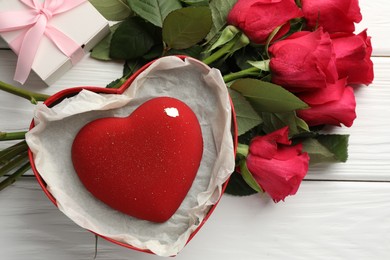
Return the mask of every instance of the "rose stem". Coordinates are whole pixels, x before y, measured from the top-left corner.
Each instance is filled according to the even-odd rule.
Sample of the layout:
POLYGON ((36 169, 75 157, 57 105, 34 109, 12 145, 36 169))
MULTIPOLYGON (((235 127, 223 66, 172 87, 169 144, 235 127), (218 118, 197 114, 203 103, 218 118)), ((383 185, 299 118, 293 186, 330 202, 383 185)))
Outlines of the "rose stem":
POLYGON ((260 76, 259 72, 261 72, 260 68, 252 67, 250 68, 236 72, 225 75, 223 78, 226 84, 227 83, 237 79, 249 76, 260 76))
POLYGON ((0 82, 0 90, 2 90, 11 93, 29 100, 31 103, 36 104, 37 104, 38 101, 45 101, 49 96, 44 94, 38 93, 33 92, 19 88, 16 87, 1 81, 0 82))
POLYGON ((14 159, 6 164, 1 168, 0 169, 0 177, 4 176, 6 174, 13 169, 19 166, 28 159, 27 152, 24 152, 14 159))
POLYGON ((27 171, 30 169, 30 164, 31 163, 27 162, 20 168, 11 175, 6 178, 5 180, 0 183, 0 191, 2 190, 13 183, 27 171))
POLYGON ((237 154, 239 154, 245 157, 248 155, 249 151, 249 146, 244 144, 239 143, 237 147, 237 154))
POLYGON ((0 152, 0 164, 2 164, 6 163, 19 154, 28 150, 28 147, 25 141, 23 141, 19 143, 18 144, 5 149, 0 152))
POLYGON ((0 141, 18 140, 22 140, 26 138, 25 137, 26 132, 25 131, 23 132, 0 132, 0 141))
POLYGON ((208 65, 214 62, 228 53, 229 53, 230 49, 234 46, 235 42, 233 40, 225 45, 217 51, 208 57, 203 60, 203 64, 204 63, 208 65))
POLYGON ((20 141, 22 142, 19 142, 9 147, 5 148, 5 149, 0 151, 0 157, 3 153, 4 154, 8 152, 21 146, 27 147, 27 145, 25 141, 20 141))

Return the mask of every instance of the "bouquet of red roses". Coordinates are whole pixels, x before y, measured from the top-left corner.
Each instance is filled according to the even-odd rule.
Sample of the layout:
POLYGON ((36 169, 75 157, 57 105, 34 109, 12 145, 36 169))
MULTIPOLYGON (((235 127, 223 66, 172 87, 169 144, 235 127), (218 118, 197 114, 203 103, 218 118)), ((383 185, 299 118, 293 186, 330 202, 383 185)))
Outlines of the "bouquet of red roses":
MULTIPOLYGON (((351 127, 356 116, 355 111, 354 85, 369 84, 373 79, 373 64, 370 58, 372 51, 371 43, 366 31, 356 34, 354 23, 360 22, 362 18, 357 0, 329 1, 295 0, 254 0, 202 1, 181 1, 185 8, 161 3, 159 7, 167 13, 160 24, 151 18, 150 13, 144 11, 141 4, 129 1, 129 6, 137 15, 115 25, 113 34, 91 53, 97 58, 117 58, 126 59, 125 79, 139 66, 161 55, 182 54, 193 56, 223 72, 237 114, 239 141, 236 162, 236 172, 232 175, 227 193, 242 195, 265 191, 276 201, 283 200, 286 196, 295 194, 308 169, 309 162, 338 161, 347 161, 348 135, 321 134, 321 130, 327 125, 351 127), (161 38, 151 39, 149 45, 142 50, 132 47, 139 39, 124 39, 124 31, 135 32, 134 23, 144 28, 142 22, 161 33, 161 38)), ((153 33, 144 29, 145 39, 153 33)), ((111 83, 120 84, 124 79, 111 83)), ((100 1, 93 1, 97 7, 100 1)), ((116 15, 112 12, 108 16, 116 15)))
MULTIPOLYGON (((221 71, 235 108, 238 127, 239 142, 236 159, 236 171, 232 174, 227 193, 243 195, 264 191, 270 195, 274 201, 284 200, 286 196, 296 193, 309 168, 309 162, 338 161, 343 162, 347 160, 348 135, 329 134, 330 126, 351 126, 356 116, 355 107, 354 88, 361 83, 367 85, 373 81, 373 64, 370 58, 372 51, 370 39, 365 31, 355 34, 354 24, 360 22, 362 18, 357 0, 329 0, 325 1, 311 0, 163 0, 117 1, 89 0, 108 20, 117 21, 111 28, 112 33, 93 49, 91 56, 101 60, 125 60, 123 77, 108 84, 108 88, 118 88, 143 65, 162 56, 175 55, 186 55, 196 58, 221 71)), ((22 139, 22 141, 0 152, 0 175, 11 175, 1 184, 2 188, 13 182, 28 169, 26 147, 23 133, 7 133, 1 132, 0 140, 22 139)), ((47 96, 18 89, 2 82, 0 88, 29 99, 34 102, 45 100, 47 96)))

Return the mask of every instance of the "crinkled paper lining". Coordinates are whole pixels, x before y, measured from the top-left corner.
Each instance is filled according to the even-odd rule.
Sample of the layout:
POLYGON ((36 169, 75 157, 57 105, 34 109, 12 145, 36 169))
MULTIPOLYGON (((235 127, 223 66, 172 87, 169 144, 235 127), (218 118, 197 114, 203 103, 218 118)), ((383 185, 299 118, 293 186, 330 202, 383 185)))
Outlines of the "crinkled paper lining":
POLYGON ((226 87, 219 71, 208 67, 199 61, 189 58, 182 60, 176 57, 166 57, 158 60, 138 76, 122 95, 108 94, 99 94, 84 90, 74 97, 68 98, 51 108, 41 104, 35 109, 35 126, 26 136, 28 144, 34 155, 34 161, 38 171, 46 183, 51 194, 55 197, 59 209, 80 226, 104 236, 126 243, 141 249, 148 249, 158 255, 165 256, 176 255, 185 245, 190 235, 199 225, 207 214, 211 206, 216 203, 221 195, 221 188, 234 168, 234 151, 231 130, 231 108, 226 87), (201 164, 191 189, 178 210, 167 222, 159 224, 137 219, 112 209, 92 196, 81 184, 73 167, 71 157, 71 147, 74 137, 85 124, 95 119, 109 116, 122 117, 127 116, 146 100, 163 96, 170 96, 183 101, 190 106, 197 116, 201 126, 204 143, 204 149, 201 164))

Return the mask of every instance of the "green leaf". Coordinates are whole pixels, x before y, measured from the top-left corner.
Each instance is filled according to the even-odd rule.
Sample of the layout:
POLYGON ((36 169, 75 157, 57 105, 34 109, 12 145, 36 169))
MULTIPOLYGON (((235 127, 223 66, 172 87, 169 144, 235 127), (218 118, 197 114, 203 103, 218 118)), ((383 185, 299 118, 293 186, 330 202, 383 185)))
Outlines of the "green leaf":
POLYGON ((262 190, 261 188, 254 178, 252 174, 247 167, 246 160, 242 160, 240 164, 240 170, 243 178, 246 183, 254 190, 258 192, 262 192, 262 190))
POLYGON ((241 174, 234 172, 231 176, 229 182, 225 191, 226 194, 228 194, 236 196, 247 196, 258 193, 256 192, 258 191, 253 190, 244 180, 241 174))
POLYGON ((302 142, 303 146, 303 150, 309 153, 311 163, 328 162, 332 162, 336 161, 341 162, 346 162, 348 157, 348 141, 349 135, 319 135, 314 138, 307 138, 302 142))
POLYGON ((264 53, 263 49, 259 48, 253 48, 255 47, 249 45, 239 51, 235 53, 234 58, 237 65, 241 70, 247 69, 253 66, 248 63, 248 61, 253 60, 264 60, 264 53))
POLYGON ((197 45, 194 45, 189 48, 180 50, 172 49, 171 49, 168 51, 167 51, 166 55, 184 55, 192 57, 198 59, 200 59, 201 54, 203 50, 201 46, 197 45))
POLYGON ((209 1, 207 0, 179 0, 183 3, 190 6, 207 6, 209 5, 209 1))
POLYGON ((334 161, 334 155, 325 147, 317 140, 314 138, 307 138, 302 142, 303 146, 303 151, 307 152, 309 154, 310 158, 310 163, 316 163, 330 161, 334 161))
POLYGON ((162 33, 163 37, 163 41, 167 44, 169 48, 178 49, 185 49, 190 47, 201 41, 208 33, 210 30, 212 22, 210 8, 202 6, 200 7, 188 7, 176 10, 172 12, 168 15, 164 21, 162 33))
POLYGON ((305 121, 296 116, 296 112, 274 113, 264 112, 261 114, 264 122, 263 125, 263 131, 266 133, 270 133, 283 127, 289 126, 289 133, 290 137, 294 137, 296 135, 308 132, 310 131, 308 126, 305 121))
POLYGON ((237 37, 235 41, 234 40, 234 45, 231 47, 227 53, 228 58, 229 57, 232 56, 235 52, 245 47, 249 44, 250 44, 250 40, 249 39, 245 34, 241 33, 236 36, 237 37))
POLYGON ((348 147, 349 135, 342 135, 333 134, 329 135, 319 135, 316 139, 333 154, 335 159, 338 161, 342 162, 346 162, 348 158, 348 147))
POLYGON ((112 37, 114 33, 121 23, 118 23, 110 27, 111 33, 108 35, 96 45, 93 49, 91 53, 91 57, 99 60, 103 60, 106 61, 111 60, 110 55, 110 46, 112 37))
POLYGON ((148 61, 161 57, 161 56, 163 52, 163 47, 162 43, 157 45, 156 45, 152 47, 150 51, 148 51, 144 56, 143 54, 142 58, 148 61))
POLYGON ((276 27, 271 33, 268 37, 266 42, 265 44, 265 48, 267 56, 269 59, 269 55, 268 50, 272 40, 282 27, 284 25, 279 25, 281 26, 276 27))
POLYGON ((132 17, 123 22, 119 26, 114 33, 111 40, 110 51, 110 57, 116 59, 123 59, 127 60, 137 58, 142 56, 148 52, 154 44, 154 40, 153 37, 148 30, 152 25, 137 17, 132 17))
POLYGON ((127 77, 126 78, 126 79, 128 78, 137 71, 144 65, 145 65, 147 61, 146 62, 144 58, 136 58, 138 59, 127 60, 125 64, 124 65, 123 72, 123 76, 127 77))
POLYGON ((120 21, 125 19, 131 15, 132 15, 132 12, 130 8, 121 0, 89 0, 90 3, 108 20, 115 21, 120 21))
POLYGON ((114 80, 108 84, 107 84, 106 88, 111 88, 116 89, 121 87, 125 81, 125 79, 123 78, 119 78, 115 80, 114 80))
POLYGON ((144 19, 159 27, 162 27, 163 22, 168 15, 171 12, 182 7, 179 0, 127 0, 132 10, 144 19))
POLYGON ((269 66, 270 60, 264 60, 260 61, 247 61, 248 63, 254 67, 255 67, 263 71, 268 71, 270 70, 269 66))
POLYGON ((307 104, 302 101, 297 97, 290 92, 278 85, 263 81, 259 80, 246 78, 235 81, 231 88, 241 93, 252 105, 256 111, 261 112, 272 112, 276 113, 293 111, 299 109, 308 108, 307 104))
POLYGON ((209 33, 206 38, 207 41, 209 41, 215 37, 223 28, 226 25, 227 17, 230 11, 234 5, 237 1, 238 0, 211 0, 209 5, 212 13, 212 17, 213 23, 212 27, 209 33))
POLYGON ((209 52, 210 52, 217 48, 221 47, 235 38, 236 35, 241 32, 235 27, 230 25, 224 29, 219 37, 216 42, 212 45, 208 51, 209 52))
POLYGON ((237 122, 238 128, 238 135, 241 135, 263 122, 261 118, 252 107, 248 101, 239 93, 238 92, 231 89, 229 89, 229 93, 233 103, 236 115, 237 122))

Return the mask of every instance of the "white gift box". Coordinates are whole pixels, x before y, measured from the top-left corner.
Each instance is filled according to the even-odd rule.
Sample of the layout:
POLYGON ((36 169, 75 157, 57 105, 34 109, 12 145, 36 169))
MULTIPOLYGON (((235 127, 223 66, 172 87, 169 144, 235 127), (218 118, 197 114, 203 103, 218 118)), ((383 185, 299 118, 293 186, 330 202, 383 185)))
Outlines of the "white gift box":
MULTIPOLYGON (((108 21, 87 1, 80 5, 66 12, 53 16, 47 23, 54 27, 66 35, 83 48, 85 54, 89 51, 110 32, 108 21)), ((62 53, 56 45, 44 35, 40 42, 34 61, 32 65, 32 69, 46 84, 51 85, 73 66, 72 62, 69 57, 62 53)), ((0 0, 0 12, 15 11, 30 9, 18 0, 0 0)), ((25 29, 6 32, 1 32, 0 35, 9 45, 25 29)))

